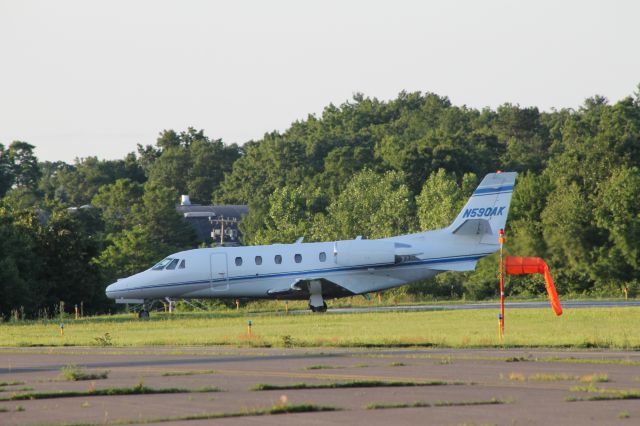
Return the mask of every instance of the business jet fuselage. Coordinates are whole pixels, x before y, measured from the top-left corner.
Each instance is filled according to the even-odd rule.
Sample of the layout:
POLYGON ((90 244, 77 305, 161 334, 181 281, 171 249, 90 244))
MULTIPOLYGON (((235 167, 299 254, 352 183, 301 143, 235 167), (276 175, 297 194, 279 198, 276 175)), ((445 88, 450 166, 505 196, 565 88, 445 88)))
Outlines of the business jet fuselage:
MULTIPOLYGON (((277 244, 256 246, 204 248, 184 251, 173 254, 149 269, 109 285, 106 290, 106 295, 120 303, 145 303, 153 299, 242 298, 300 300, 308 299, 312 311, 326 311, 325 299, 350 296, 383 290, 430 278, 444 271, 469 271, 475 269, 477 260, 499 250, 498 233, 505 225, 515 181, 516 173, 494 173, 486 176, 452 224, 448 228, 374 240, 360 239, 310 243, 277 244)), ((149 314, 143 308, 141 316, 149 314)))

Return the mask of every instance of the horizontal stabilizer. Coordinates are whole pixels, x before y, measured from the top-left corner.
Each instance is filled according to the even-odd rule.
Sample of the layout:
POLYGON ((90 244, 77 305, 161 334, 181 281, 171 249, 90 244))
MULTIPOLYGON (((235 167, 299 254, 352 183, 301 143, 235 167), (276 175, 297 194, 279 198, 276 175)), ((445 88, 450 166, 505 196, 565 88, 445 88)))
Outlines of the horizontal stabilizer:
POLYGON ((471 271, 475 270, 477 262, 476 259, 472 261, 451 262, 439 264, 431 265, 428 267, 433 270, 446 271, 454 271, 458 272, 471 271))

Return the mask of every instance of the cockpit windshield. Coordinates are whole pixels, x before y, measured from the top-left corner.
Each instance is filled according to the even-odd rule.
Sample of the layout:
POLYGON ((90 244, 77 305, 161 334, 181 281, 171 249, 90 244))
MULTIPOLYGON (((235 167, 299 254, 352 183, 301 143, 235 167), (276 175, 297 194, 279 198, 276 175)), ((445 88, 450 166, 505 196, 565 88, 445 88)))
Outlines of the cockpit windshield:
POLYGON ((166 267, 167 270, 171 270, 175 269, 179 261, 179 259, 173 259, 166 267))
POLYGON ((173 258, 166 258, 161 261, 152 267, 151 270, 161 271, 162 270, 175 270, 176 268, 181 269, 185 269, 186 265, 185 264, 185 259, 173 258))
POLYGON ((167 265, 171 263, 174 259, 170 258, 166 258, 164 259, 151 268, 153 270, 163 270, 167 265))

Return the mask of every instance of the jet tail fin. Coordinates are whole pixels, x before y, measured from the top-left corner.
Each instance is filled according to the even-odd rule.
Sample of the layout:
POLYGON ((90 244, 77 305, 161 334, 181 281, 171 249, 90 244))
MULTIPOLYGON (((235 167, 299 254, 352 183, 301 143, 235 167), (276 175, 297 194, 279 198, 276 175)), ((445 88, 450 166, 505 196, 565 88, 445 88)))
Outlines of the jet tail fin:
POLYGON ((513 172, 487 174, 486 175, 455 220, 447 229, 457 235, 481 235, 479 243, 490 244, 498 244, 499 230, 504 229, 511 201, 514 186, 517 173, 513 172))

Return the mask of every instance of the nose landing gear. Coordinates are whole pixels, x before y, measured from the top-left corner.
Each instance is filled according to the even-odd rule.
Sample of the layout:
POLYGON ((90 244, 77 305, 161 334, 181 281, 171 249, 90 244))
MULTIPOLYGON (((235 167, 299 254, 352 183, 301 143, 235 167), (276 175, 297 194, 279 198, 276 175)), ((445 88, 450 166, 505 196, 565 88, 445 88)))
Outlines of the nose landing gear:
POLYGON ((147 319, 150 317, 149 308, 148 304, 146 300, 144 300, 140 309, 138 312, 138 318, 141 319, 147 319))

